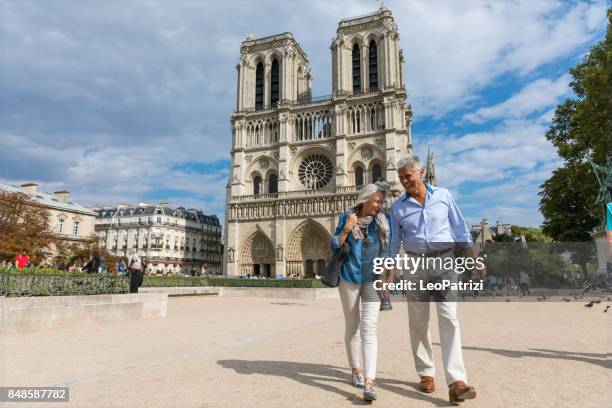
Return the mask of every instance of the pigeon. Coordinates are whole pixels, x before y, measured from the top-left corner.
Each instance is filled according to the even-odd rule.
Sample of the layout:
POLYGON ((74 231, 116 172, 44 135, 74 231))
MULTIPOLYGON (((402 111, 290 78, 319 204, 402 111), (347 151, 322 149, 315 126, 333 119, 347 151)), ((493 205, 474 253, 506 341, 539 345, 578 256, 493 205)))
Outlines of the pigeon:
POLYGON ((594 304, 594 302, 592 301, 587 304, 585 304, 585 307, 590 308, 592 308, 594 304))
POLYGON ((605 307, 607 308, 604 309, 604 313, 608 312, 606 311, 611 307, 609 305, 605 307))
POLYGON ((538 297, 537 300, 539 302, 541 302, 543 299, 544 298, 538 297))
POLYGON ((598 299, 591 302, 596 303, 598 304, 602 302, 600 301, 602 300, 598 299))
POLYGON ((506 298, 506 300, 505 298, 506 302, 511 302, 510 299, 506 298))
POLYGON ((563 297, 562 300, 566 302, 571 302, 571 299, 567 298, 568 297, 563 297))

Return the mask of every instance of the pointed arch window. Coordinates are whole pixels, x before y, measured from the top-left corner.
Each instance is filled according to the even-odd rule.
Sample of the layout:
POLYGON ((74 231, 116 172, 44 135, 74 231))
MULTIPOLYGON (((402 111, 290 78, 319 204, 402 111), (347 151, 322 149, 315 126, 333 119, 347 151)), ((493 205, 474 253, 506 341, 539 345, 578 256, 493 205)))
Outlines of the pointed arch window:
POLYGON ((356 186, 360 186, 364 185, 364 173, 363 168, 359 166, 355 168, 355 184, 356 186))
POLYGON ((278 191, 278 178, 276 174, 273 174, 269 176, 268 187, 268 193, 273 194, 277 193, 278 191))
POLYGON ((382 168, 380 164, 374 164, 374 165, 372 168, 372 182, 377 182, 375 181, 383 180, 382 173, 382 168))
POLYGON ((377 47, 376 43, 373 39, 369 44, 369 65, 368 63, 369 71, 369 91, 378 91, 378 68, 377 47))
POLYGON ((254 195, 259 195, 261 192, 262 181, 261 177, 257 176, 256 176, 253 181, 253 189, 254 195))
POLYGON ((264 70, 263 63, 259 62, 257 65, 256 70, 255 93, 255 109, 263 109, 264 99, 264 70))
POLYGON ((352 51, 352 69, 353 89, 353 93, 361 93, 361 67, 360 48, 358 44, 354 44, 352 51))
POLYGON ((277 59, 274 59, 272 63, 271 69, 270 86, 270 103, 272 107, 275 107, 279 100, 280 89, 279 80, 279 64, 277 59))

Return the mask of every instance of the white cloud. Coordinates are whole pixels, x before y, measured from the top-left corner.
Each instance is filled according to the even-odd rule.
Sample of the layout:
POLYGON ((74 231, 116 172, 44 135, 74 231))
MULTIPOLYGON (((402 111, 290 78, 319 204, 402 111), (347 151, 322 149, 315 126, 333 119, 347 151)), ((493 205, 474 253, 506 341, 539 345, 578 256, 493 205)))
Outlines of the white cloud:
POLYGON ((591 43, 605 31, 606 5, 604 1, 568 3, 559 1, 469 1, 409 1, 395 3, 391 7, 399 26, 406 61, 405 78, 417 119, 422 116, 433 116, 438 118, 449 112, 466 106, 476 98, 481 90, 503 76, 530 74, 543 65, 565 57, 571 57, 580 48, 591 43))
MULTIPOLYGON (((229 159, 231 135, 229 118, 235 105, 236 67, 241 42, 249 31, 260 37, 290 30, 309 56, 314 78, 314 94, 328 94, 331 90, 331 54, 329 47, 340 19, 375 10, 374 1, 258 2, 228 1, 185 2, 111 1, 91 3, 58 0, 50 4, 27 0, 5 3, 0 28, 3 44, 3 79, 0 90, 4 103, 0 105, 1 180, 11 182, 38 181, 48 190, 65 186, 82 203, 112 204, 117 201, 137 202, 152 191, 167 190, 178 203, 222 212, 226 181, 212 174, 190 175, 172 169, 174 165, 186 162, 215 162, 229 159)), ((483 89, 494 84, 501 77, 511 81, 514 75, 531 75, 541 66, 566 57, 574 58, 604 30, 606 3, 566 3, 555 1, 492 2, 410 1, 386 1, 397 21, 406 60, 405 75, 417 121, 430 116, 442 119, 444 114, 474 104, 483 89)), ((502 180, 512 174, 512 167, 532 172, 532 162, 554 161, 552 148, 541 139, 550 111, 542 113, 538 120, 524 121, 525 111, 532 109, 540 114, 542 107, 519 100, 491 111, 477 111, 481 121, 498 114, 507 118, 501 127, 483 132, 434 138, 440 179, 454 190, 470 180, 502 180)), ((552 90, 560 79, 549 82, 552 90)))
POLYGON ((416 143, 415 150, 418 154, 426 151, 428 145, 434 151, 438 184, 458 192, 456 198, 465 215, 474 223, 483 218, 496 219, 524 226, 539 226, 543 219, 539 211, 539 187, 561 163, 554 147, 544 138, 548 123, 542 123, 539 117, 531 120, 523 119, 503 121, 499 127, 491 131, 446 136, 438 135, 416 143))
POLYGON ((475 123, 484 123, 490 120, 501 119, 515 119, 524 117, 536 112, 540 112, 552 106, 556 106, 562 98, 570 93, 568 85, 570 80, 569 74, 565 74, 556 80, 552 80, 545 78, 539 79, 527 85, 511 97, 503 102, 495 105, 481 108, 475 112, 469 113, 463 116, 463 120, 475 123))

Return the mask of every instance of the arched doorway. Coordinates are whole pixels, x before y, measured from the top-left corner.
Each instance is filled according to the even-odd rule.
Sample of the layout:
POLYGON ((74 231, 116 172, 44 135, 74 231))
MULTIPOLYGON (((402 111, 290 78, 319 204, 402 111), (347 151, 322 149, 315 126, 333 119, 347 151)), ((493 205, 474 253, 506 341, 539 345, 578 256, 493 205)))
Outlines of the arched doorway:
POLYGON ((274 266, 275 260, 273 246, 269 238, 262 231, 255 231, 246 241, 241 252, 241 267, 240 271, 241 275, 251 275, 267 277, 274 277, 274 266))
POLYGON ((327 262, 323 259, 318 259, 316 265, 316 272, 318 275, 322 275, 322 273, 325 267, 326 263, 327 262))
POLYGON ((331 237, 325 228, 314 220, 308 219, 299 225, 292 233, 287 248, 286 264, 287 266, 286 274, 289 275, 293 274, 311 278, 322 272, 322 265, 331 258, 331 252, 330 243, 331 237))

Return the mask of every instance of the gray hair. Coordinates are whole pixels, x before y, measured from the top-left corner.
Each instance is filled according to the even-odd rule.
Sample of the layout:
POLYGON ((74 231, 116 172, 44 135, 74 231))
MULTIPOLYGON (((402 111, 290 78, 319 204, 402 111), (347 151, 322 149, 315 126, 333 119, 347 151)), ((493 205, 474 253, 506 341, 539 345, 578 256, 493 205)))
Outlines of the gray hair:
POLYGON ((368 184, 363 187, 358 196, 354 207, 358 207, 358 206, 363 204, 369 200, 373 197, 378 193, 382 194, 384 198, 385 194, 384 191, 378 185, 374 184, 368 184))
POLYGON ((414 170, 419 170, 423 169, 423 164, 421 160, 417 155, 411 154, 398 160, 397 164, 396 165, 397 169, 400 169, 404 167, 409 166, 414 170))

